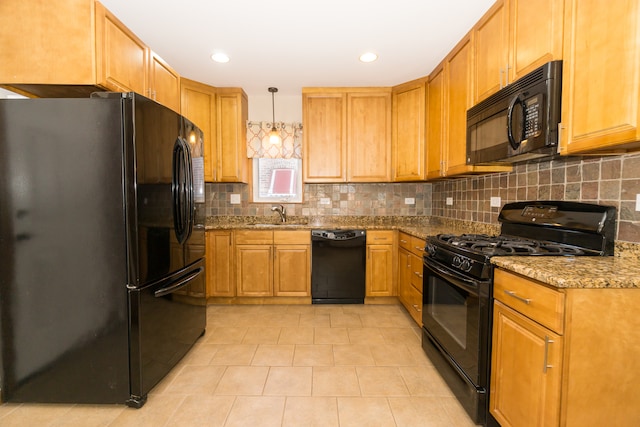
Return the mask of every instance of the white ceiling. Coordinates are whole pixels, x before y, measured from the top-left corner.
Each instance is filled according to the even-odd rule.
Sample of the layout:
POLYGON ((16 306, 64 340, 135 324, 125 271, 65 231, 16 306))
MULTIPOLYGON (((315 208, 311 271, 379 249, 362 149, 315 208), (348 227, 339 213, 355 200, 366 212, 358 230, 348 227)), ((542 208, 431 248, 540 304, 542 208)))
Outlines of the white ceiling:
POLYGON ((266 88, 277 86, 282 96, 298 96, 304 86, 390 86, 428 75, 492 4, 495 0, 323 0, 319 1, 291 0, 101 0, 121 21, 174 68, 182 76, 218 87, 242 87, 249 96, 270 96, 266 88), (217 50, 229 54, 231 61, 225 64, 214 63, 209 56, 217 50), (376 62, 365 64, 358 60, 359 55, 370 50, 380 55, 376 62))

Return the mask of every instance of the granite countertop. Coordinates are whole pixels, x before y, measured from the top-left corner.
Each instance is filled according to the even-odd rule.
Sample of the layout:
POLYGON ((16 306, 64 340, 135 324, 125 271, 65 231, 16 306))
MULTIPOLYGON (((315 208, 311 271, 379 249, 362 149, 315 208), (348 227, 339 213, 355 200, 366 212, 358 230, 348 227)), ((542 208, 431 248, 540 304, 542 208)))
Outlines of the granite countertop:
POLYGON ((499 234, 499 226, 489 224, 455 220, 437 219, 426 217, 396 217, 392 216, 380 217, 351 216, 329 217, 290 217, 285 224, 275 222, 273 217, 247 216, 237 217, 211 217, 207 219, 206 230, 217 230, 247 229, 258 230, 262 229, 271 230, 301 230, 324 229, 343 229, 364 228, 368 230, 398 230, 425 240, 427 236, 443 233, 461 234, 466 233, 476 233, 499 234))
POLYGON ((514 272, 549 285, 559 288, 589 288, 593 289, 604 288, 619 288, 640 289, 640 258, 633 256, 608 256, 604 257, 582 256, 575 257, 571 256, 500 256, 491 258, 492 264, 509 271, 514 272))
MULTIPOLYGON (((615 256, 600 257, 584 256, 573 257, 537 256, 508 256, 492 257, 491 262, 498 267, 514 272, 557 288, 640 288, 640 245, 616 241, 615 256)), ((285 225, 276 223, 273 217, 251 216, 237 216, 233 217, 211 217, 207 219, 206 230, 256 229, 277 230, 298 230, 364 228, 368 230, 398 230, 425 240, 429 236, 444 233, 458 234, 471 233, 495 235, 501 233, 499 225, 456 220, 437 217, 368 217, 362 216, 290 217, 285 225)))

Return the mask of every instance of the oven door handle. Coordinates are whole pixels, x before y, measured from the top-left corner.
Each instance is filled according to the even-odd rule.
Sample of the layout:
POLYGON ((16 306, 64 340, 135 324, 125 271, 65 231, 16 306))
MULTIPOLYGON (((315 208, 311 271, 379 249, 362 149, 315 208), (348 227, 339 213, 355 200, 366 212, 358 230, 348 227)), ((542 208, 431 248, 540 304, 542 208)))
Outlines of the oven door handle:
POLYGON ((434 261, 428 258, 424 258, 424 266, 439 274, 457 286, 464 289, 473 294, 476 295, 478 294, 478 290, 479 284, 485 281, 471 279, 464 277, 460 276, 457 272, 450 270, 438 264, 434 261))

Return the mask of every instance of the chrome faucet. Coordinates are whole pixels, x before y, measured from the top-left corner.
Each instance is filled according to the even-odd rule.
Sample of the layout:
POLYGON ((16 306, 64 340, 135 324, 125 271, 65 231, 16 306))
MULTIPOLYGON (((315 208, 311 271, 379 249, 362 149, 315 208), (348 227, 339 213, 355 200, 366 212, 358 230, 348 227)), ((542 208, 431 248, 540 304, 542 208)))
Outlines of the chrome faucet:
POLYGON ((283 205, 279 205, 271 208, 271 211, 276 211, 280 216, 281 221, 282 223, 286 222, 286 209, 283 205))

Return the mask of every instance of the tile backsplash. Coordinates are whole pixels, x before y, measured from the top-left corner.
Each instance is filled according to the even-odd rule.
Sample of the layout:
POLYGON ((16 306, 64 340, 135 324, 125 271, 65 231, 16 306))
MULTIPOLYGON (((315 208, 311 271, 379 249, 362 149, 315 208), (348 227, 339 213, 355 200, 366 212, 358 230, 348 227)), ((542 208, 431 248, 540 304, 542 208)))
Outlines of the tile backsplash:
MULTIPOLYGON (((561 158, 553 161, 517 165, 512 172, 441 180, 427 183, 351 184, 305 184, 303 203, 285 205, 289 214, 297 216, 324 216, 339 215, 362 216, 433 216, 496 224, 499 211, 505 203, 529 200, 569 200, 612 205, 618 207, 618 240, 640 243, 640 212, 636 212, 636 198, 640 191, 640 154, 632 154, 608 157, 561 158), (491 207, 490 201, 492 197, 500 197, 500 207, 491 207), (405 204, 405 198, 415 198, 415 204, 405 204), (453 205, 446 205, 447 198, 451 198, 453 205)), ((207 216, 220 216, 275 215, 270 209, 272 204, 250 203, 249 185, 243 184, 219 184, 207 183, 207 216), (233 205, 229 203, 231 194, 239 194, 241 203, 233 205)))

